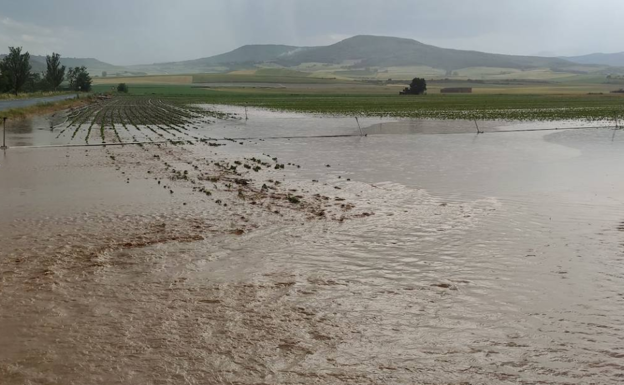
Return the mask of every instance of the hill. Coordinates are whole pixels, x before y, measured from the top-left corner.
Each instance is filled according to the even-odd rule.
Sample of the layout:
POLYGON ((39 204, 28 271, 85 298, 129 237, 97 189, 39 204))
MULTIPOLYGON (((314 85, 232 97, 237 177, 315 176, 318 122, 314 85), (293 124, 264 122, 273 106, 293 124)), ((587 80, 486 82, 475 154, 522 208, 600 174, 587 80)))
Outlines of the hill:
MULTIPOLYGON (((513 79, 517 80, 536 79, 543 80, 569 78, 587 75, 605 76, 609 73, 623 73, 624 69, 607 66, 624 66, 624 54, 598 54, 572 58, 559 58, 494 54, 474 51, 441 48, 410 39, 380 36, 359 35, 328 46, 312 47, 300 47, 288 45, 246 45, 222 54, 186 61, 126 66, 117 66, 91 58, 61 58, 66 67, 86 66, 92 75, 99 75, 106 70, 109 76, 173 75, 179 74, 220 73, 251 71, 263 70, 267 68, 305 72, 302 76, 325 78, 371 80, 410 79, 416 75, 432 78, 479 79, 513 79)), ((34 72, 45 71, 45 56, 32 56, 31 63, 34 72)))
MULTIPOLYGON (((110 75, 119 72, 127 72, 124 67, 112 65, 93 58, 67 58, 61 56, 61 64, 66 66, 67 68, 71 67, 86 66, 91 75, 101 75, 102 71, 107 71, 110 75)), ((38 73, 36 72, 43 73, 46 69, 46 57, 38 55, 31 55, 30 60, 30 64, 33 72, 38 73)), ((0 59, 7 55, 1 54, 0 59)))
POLYGON ((605 65, 619 67, 624 67, 624 51, 619 53, 606 54, 604 53, 597 53, 579 56, 567 57, 563 58, 574 63, 585 64, 590 64, 605 65))
POLYGON ((231 51, 220 55, 183 62, 191 64, 198 63, 214 65, 218 64, 239 63, 250 63, 269 62, 277 60, 281 57, 289 56, 301 50, 306 50, 300 47, 281 45, 246 45, 231 51))
POLYGON ((392 37, 372 36, 356 36, 326 47, 318 47, 295 53, 287 58, 278 58, 279 62, 289 65, 295 65, 307 62, 334 63, 341 63, 347 61, 356 61, 354 67, 422 66, 443 69, 448 71, 471 67, 488 67, 522 69, 521 70, 536 68, 557 68, 569 66, 571 64, 563 59, 492 54, 473 51, 458 50, 441 48, 421 43, 416 40, 392 37))
POLYGON ((276 61, 281 57, 287 57, 292 54, 308 48, 306 48, 284 45, 245 45, 232 51, 214 56, 191 60, 177 62, 159 63, 147 65, 136 65, 127 67, 132 70, 153 73, 206 73, 221 72, 253 67, 254 64, 272 62, 276 61))
POLYGON ((223 72, 269 65, 284 67, 296 67, 306 63, 316 63, 327 66, 338 66, 344 69, 355 69, 371 67, 426 67, 444 72, 475 67, 518 70, 547 69, 557 71, 579 65, 561 58, 550 58, 531 56, 521 56, 494 54, 472 51, 447 49, 425 44, 412 39, 378 36, 360 35, 339 42, 332 45, 319 47, 300 47, 284 45, 247 45, 223 54, 194 60, 129 67, 137 71, 152 73, 171 73, 223 72))
MULTIPOLYGON (((117 66, 92 58, 73 58, 61 57, 61 63, 67 67, 67 68, 72 67, 86 66, 91 75, 101 75, 102 71, 106 71, 110 74, 117 72, 124 71, 124 67, 117 66)), ((46 65, 46 56, 31 56, 31 65, 34 71, 36 65, 42 67, 41 72, 45 71, 46 65)))

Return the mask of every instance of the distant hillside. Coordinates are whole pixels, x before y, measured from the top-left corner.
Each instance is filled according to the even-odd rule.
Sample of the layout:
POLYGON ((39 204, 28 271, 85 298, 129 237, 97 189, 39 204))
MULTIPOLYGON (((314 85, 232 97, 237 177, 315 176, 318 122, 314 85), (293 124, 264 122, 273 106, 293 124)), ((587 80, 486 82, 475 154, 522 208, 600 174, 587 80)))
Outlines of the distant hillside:
MULTIPOLYGON (((92 75, 101 75, 102 71, 106 71, 110 74, 125 70, 125 68, 107 63, 101 61, 93 58, 69 58, 61 56, 61 63, 68 68, 70 67, 85 66, 92 75)), ((31 56, 31 65, 35 71, 35 66, 39 67, 39 63, 41 67, 41 72, 45 71, 46 65, 46 56, 35 56, 31 56)))
POLYGON ((448 70, 453 70, 471 67, 488 67, 521 69, 544 68, 557 68, 569 66, 571 64, 563 59, 492 54, 473 51, 446 49, 424 44, 414 40, 401 38, 374 36, 356 36, 326 47, 319 47, 296 53, 287 58, 277 59, 284 64, 296 65, 307 62, 338 63, 346 61, 358 61, 357 67, 388 66, 426 66, 448 70))
MULTIPOLYGON (((45 61, 45 57, 43 63, 39 61, 33 60, 33 58, 31 55, 30 65, 31 63, 32 72, 45 72, 46 68, 45 61)), ((0 54, 0 60, 2 60, 6 55, 7 54, 0 54)))
MULTIPOLYGON (((474 51, 447 49, 425 44, 411 39, 391 37, 362 35, 346 39, 332 45, 319 47, 300 47, 285 45, 246 45, 229 52, 209 57, 186 61, 126 66, 117 66, 90 58, 61 58, 66 67, 86 66, 92 75, 101 75, 102 71, 107 71, 108 76, 130 76, 171 74, 222 73, 243 70, 255 70, 265 68, 284 68, 307 72, 319 77, 334 77, 364 79, 408 78, 415 74, 432 77, 452 76, 478 79, 483 77, 523 79, 566 76, 608 72, 606 66, 624 66, 624 53, 607 55, 602 54, 590 55, 573 58, 555 58, 493 54, 474 51)), ((34 72, 45 71, 45 56, 33 56, 30 61, 34 72)), ((617 69, 608 68, 609 73, 617 69)))
POLYGON ((159 63, 148 65, 137 65, 127 67, 130 69, 152 73, 183 73, 220 72, 251 67, 254 64, 260 63, 273 62, 277 60, 281 57, 287 57, 292 54, 307 49, 307 48, 283 45, 245 45, 232 51, 214 56, 192 60, 177 62, 159 63))
POLYGON ((558 70, 572 66, 570 62, 560 58, 551 58, 494 54, 472 51, 445 49, 421 43, 415 40, 403 38, 361 35, 350 38, 329 46, 319 47, 300 47, 281 45, 247 45, 223 54, 189 61, 156 64, 144 66, 131 66, 137 70, 148 72, 182 73, 201 72, 220 72, 252 67, 258 64, 274 64, 286 67, 298 66, 304 63, 322 63, 332 65, 348 64, 352 68, 425 66, 447 71, 473 67, 488 67, 524 70, 539 68, 547 68, 558 70))
POLYGON ((563 57, 567 60, 575 63, 584 64, 590 64, 605 65, 619 67, 624 67, 624 51, 619 53, 614 53, 610 54, 598 53, 579 56, 569 57, 563 57))
MULTIPOLYGON (((70 67, 85 66, 92 75, 101 75, 102 71, 107 71, 108 74, 113 74, 119 72, 123 72, 127 69, 123 67, 117 66, 91 58, 66 58, 61 56, 61 64, 64 65, 68 68, 70 67)), ((43 73, 46 69, 46 56, 31 55, 30 61, 32 72, 38 72, 43 73)), ((1 54, 0 59, 7 55, 1 54)))
POLYGON ((281 45, 246 45, 231 51, 220 55, 183 62, 182 63, 194 64, 199 63, 215 65, 216 64, 241 63, 248 63, 269 62, 277 60, 283 56, 288 56, 301 50, 303 48, 293 46, 281 45))

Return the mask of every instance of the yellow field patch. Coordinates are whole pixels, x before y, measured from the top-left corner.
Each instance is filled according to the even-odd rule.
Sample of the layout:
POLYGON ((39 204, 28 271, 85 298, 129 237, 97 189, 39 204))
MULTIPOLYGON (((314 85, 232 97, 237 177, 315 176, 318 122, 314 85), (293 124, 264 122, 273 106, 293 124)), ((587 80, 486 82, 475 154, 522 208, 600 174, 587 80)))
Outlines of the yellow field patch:
POLYGON ((445 77, 446 71, 426 66, 405 66, 403 67, 388 67, 384 69, 380 69, 374 77, 380 80, 392 79, 397 80, 410 80, 415 77, 436 78, 445 77))
POLYGON ((192 84, 192 75, 156 75, 154 76, 119 77, 93 78, 93 84, 116 84, 120 83, 135 84, 192 84))
POLYGON ((232 71, 227 74, 240 75, 254 75, 256 74, 256 70, 239 70, 235 71, 232 71))

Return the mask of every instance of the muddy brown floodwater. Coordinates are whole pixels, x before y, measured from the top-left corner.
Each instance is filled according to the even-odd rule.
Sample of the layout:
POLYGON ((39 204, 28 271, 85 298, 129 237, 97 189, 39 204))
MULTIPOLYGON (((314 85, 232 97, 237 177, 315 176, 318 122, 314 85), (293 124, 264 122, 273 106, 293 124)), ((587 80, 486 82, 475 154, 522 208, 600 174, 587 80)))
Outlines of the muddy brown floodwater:
MULTIPOLYGON (((624 379, 624 135, 605 128, 518 132, 513 130, 580 126, 580 122, 524 123, 480 122, 485 134, 475 135, 473 122, 404 121, 359 119, 368 137, 317 138, 312 136, 359 133, 353 119, 249 109, 249 120, 230 119, 199 122, 178 133, 206 139, 177 146, 170 143, 97 147, 38 147, 47 144, 80 144, 81 132, 73 140, 61 118, 27 120, 9 127, 9 150, 0 154, 0 384, 620 384, 624 379), (269 139, 284 136, 310 136, 296 139, 269 139)), ((109 143, 140 138, 158 141, 169 133, 129 127, 116 133, 104 132, 109 143)), ((245 116, 241 108, 205 106, 232 114, 245 116)))

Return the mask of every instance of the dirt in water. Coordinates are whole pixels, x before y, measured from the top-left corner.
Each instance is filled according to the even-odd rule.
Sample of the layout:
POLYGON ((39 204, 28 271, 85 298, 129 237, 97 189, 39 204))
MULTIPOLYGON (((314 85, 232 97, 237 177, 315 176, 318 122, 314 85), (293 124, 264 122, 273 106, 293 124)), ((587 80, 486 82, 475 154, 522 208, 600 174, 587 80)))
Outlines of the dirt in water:
MULTIPOLYGON (((0 381, 7 384, 183 384, 302 384, 619 383, 624 372, 621 362, 622 323, 622 207, 617 195, 624 190, 620 154, 624 143, 606 131, 472 135, 438 135, 431 131, 442 123, 415 123, 431 135, 372 135, 366 138, 201 141, 196 144, 54 148, 12 148, 0 157, 0 232, 3 242, 0 258, 0 381)), ((223 121, 200 127, 193 135, 214 136, 227 131, 241 137, 276 136, 291 129, 310 133, 353 130, 351 120, 251 110, 250 121, 223 121)), ((145 129, 125 134, 150 136, 145 129)))

